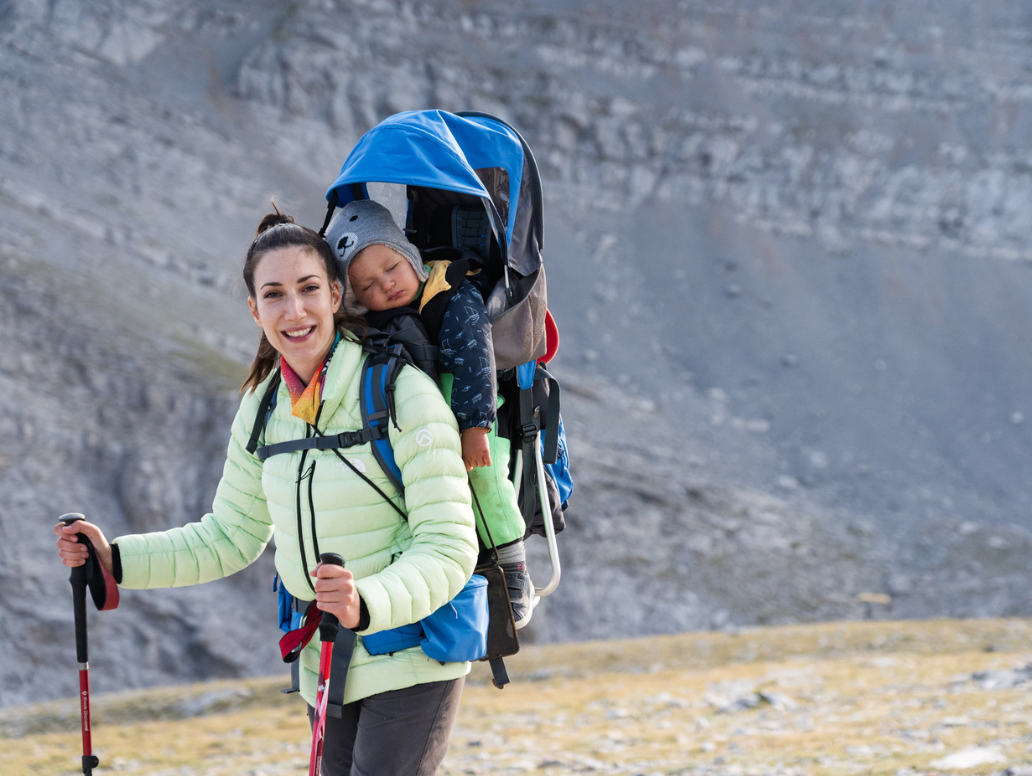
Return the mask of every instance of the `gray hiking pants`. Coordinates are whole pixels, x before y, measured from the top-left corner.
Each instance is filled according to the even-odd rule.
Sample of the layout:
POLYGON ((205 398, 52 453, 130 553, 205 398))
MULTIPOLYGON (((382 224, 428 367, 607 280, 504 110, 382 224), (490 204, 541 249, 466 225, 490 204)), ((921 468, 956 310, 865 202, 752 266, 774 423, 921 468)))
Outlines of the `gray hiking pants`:
MULTIPOLYGON (((455 720, 465 679, 429 683, 374 695, 344 706, 341 719, 327 715, 323 749, 322 776, 434 776, 447 751, 451 729, 455 720)), ((308 714, 311 722, 314 711, 309 705, 308 714)))

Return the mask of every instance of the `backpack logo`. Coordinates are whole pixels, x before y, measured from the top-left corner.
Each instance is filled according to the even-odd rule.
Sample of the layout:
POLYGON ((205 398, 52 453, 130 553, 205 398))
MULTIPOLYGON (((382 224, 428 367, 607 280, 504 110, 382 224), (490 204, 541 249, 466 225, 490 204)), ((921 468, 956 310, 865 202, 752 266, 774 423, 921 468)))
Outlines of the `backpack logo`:
POLYGON ((357 235, 352 232, 347 232, 341 236, 336 245, 337 251, 341 259, 347 259, 348 255, 357 243, 357 235))
POLYGON ((422 429, 417 434, 415 439, 417 444, 421 447, 428 447, 434 442, 434 438, 430 430, 422 429))

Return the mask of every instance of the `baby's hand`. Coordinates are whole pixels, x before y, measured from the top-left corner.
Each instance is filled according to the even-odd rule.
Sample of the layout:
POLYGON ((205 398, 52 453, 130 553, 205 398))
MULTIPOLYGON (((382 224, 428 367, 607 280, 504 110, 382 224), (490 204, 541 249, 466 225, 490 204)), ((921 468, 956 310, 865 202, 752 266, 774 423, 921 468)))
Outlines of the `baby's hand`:
POLYGON ((487 467, 491 466, 491 460, 488 439, 488 428, 473 427, 461 431, 462 456, 467 472, 476 467, 487 467))

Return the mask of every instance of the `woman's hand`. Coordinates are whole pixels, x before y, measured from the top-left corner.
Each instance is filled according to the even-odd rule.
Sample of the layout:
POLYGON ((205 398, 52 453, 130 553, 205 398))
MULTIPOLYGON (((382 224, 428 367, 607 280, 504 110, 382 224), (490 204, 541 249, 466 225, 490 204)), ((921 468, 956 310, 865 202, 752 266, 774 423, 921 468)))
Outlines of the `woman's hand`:
POLYGON ((342 626, 353 630, 358 626, 360 618, 360 597, 351 571, 336 565, 320 563, 310 575, 316 577, 315 588, 317 605, 320 610, 335 615, 342 626))
POLYGON ((488 434, 489 429, 481 427, 472 427, 461 431, 461 438, 462 456, 467 472, 477 467, 490 467, 491 461, 488 434))
POLYGON ((79 520, 68 525, 60 523, 54 526, 54 532, 58 537, 56 545, 63 564, 69 567, 77 567, 84 564, 88 556, 88 551, 85 545, 79 540, 78 533, 88 537, 96 552, 100 563, 109 573, 114 573, 111 547, 101 530, 98 526, 79 520))

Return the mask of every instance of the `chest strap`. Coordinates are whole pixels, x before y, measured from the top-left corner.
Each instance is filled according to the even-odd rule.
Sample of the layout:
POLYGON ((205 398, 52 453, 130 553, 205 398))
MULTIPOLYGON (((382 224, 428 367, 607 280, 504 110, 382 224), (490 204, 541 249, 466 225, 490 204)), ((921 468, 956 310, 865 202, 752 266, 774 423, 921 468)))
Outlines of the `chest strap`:
POLYGON ((334 435, 317 436, 293 440, 264 446, 257 448, 255 455, 261 462, 274 455, 314 449, 319 450, 327 450, 348 448, 381 440, 387 437, 388 429, 384 426, 377 425, 357 431, 349 431, 334 435))

